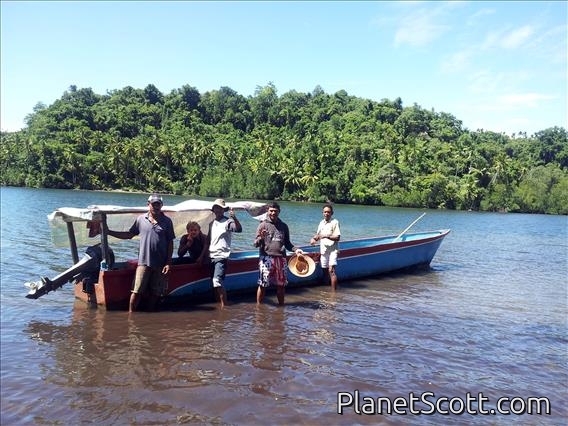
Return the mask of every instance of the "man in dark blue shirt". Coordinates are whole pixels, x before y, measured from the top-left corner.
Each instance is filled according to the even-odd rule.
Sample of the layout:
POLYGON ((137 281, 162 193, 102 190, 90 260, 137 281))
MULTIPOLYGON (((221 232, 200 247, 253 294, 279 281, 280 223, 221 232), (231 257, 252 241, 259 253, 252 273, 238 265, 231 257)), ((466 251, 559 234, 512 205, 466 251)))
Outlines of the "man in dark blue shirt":
POLYGON ((152 194, 148 199, 149 212, 139 216, 128 231, 114 231, 108 230, 108 235, 121 239, 130 239, 140 234, 140 243, 138 261, 133 289, 130 297, 129 312, 135 311, 142 295, 149 287, 150 297, 150 309, 153 310, 159 298, 164 295, 167 288, 167 276, 172 261, 173 243, 175 236, 172 220, 161 211, 163 204, 162 198, 156 194, 152 194))

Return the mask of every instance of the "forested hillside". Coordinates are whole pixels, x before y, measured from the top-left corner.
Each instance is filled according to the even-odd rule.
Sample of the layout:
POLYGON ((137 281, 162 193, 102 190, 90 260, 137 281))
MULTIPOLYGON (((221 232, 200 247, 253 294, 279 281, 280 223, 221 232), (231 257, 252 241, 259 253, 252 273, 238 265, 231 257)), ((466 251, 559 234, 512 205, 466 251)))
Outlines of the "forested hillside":
POLYGON ((79 89, 73 86, 49 107, 39 103, 27 118, 25 128, 18 132, 2 133, 1 160, 1 185, 112 190, 116 189, 214 197, 324 201, 394 206, 568 214, 568 146, 566 129, 557 127, 542 130, 533 135, 507 135, 481 130, 464 129, 461 121, 449 113, 426 110, 417 105, 404 106, 401 99, 374 101, 351 96, 344 91, 328 95, 318 85, 311 94, 292 91, 279 95, 273 83, 258 88, 253 96, 245 97, 227 87, 201 94, 196 88, 186 85, 165 95, 152 84, 143 89, 128 87, 101 95, 88 88, 79 89))

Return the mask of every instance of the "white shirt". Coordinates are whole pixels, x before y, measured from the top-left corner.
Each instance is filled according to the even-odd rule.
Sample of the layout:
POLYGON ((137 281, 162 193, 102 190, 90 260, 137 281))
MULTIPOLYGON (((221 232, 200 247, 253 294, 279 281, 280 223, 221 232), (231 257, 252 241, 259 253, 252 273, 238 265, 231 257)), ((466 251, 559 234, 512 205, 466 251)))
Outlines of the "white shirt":
POLYGON ((234 220, 223 217, 219 220, 215 220, 211 223, 210 234, 210 243, 209 252, 210 258, 228 258, 231 251, 231 242, 232 232, 235 228, 235 224, 234 220))
POLYGON ((340 236, 340 227, 338 219, 332 219, 328 222, 324 219, 318 224, 317 234, 320 235, 320 253, 324 254, 324 253, 335 250, 339 250, 339 245, 338 241, 332 240, 328 238, 325 238, 325 236, 340 236))

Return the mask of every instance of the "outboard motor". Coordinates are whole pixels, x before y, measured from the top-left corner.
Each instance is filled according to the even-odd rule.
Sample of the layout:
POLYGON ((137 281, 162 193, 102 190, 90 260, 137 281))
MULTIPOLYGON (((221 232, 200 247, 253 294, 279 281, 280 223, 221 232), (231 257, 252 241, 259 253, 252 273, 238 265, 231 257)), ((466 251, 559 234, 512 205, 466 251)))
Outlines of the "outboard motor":
MULTIPOLYGON (((25 286, 31 289, 25 298, 36 299, 49 292, 57 289, 61 287, 66 283, 74 279, 78 281, 82 279, 84 286, 83 291, 88 292, 92 292, 92 285, 97 282, 100 268, 100 264, 103 259, 100 243, 88 247, 82 259, 68 269, 52 279, 46 277, 42 277, 39 282, 25 283, 25 286)), ((115 259, 113 251, 109 248, 110 263, 109 268, 112 268, 115 259)))

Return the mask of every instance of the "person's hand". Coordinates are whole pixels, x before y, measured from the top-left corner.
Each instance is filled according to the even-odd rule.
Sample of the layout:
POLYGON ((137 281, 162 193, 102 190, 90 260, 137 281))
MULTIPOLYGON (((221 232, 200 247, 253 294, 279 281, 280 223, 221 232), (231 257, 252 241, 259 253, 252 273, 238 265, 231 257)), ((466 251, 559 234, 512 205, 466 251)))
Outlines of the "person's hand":
POLYGON ((162 274, 167 275, 169 273, 170 269, 170 266, 171 265, 167 264, 163 267, 162 272, 162 274))
POLYGON ((304 251, 301 249, 297 249, 295 252, 296 255, 304 254, 304 251))
POLYGON ((317 240, 315 238, 311 238, 310 242, 310 246, 311 245, 313 246, 317 244, 317 240))

